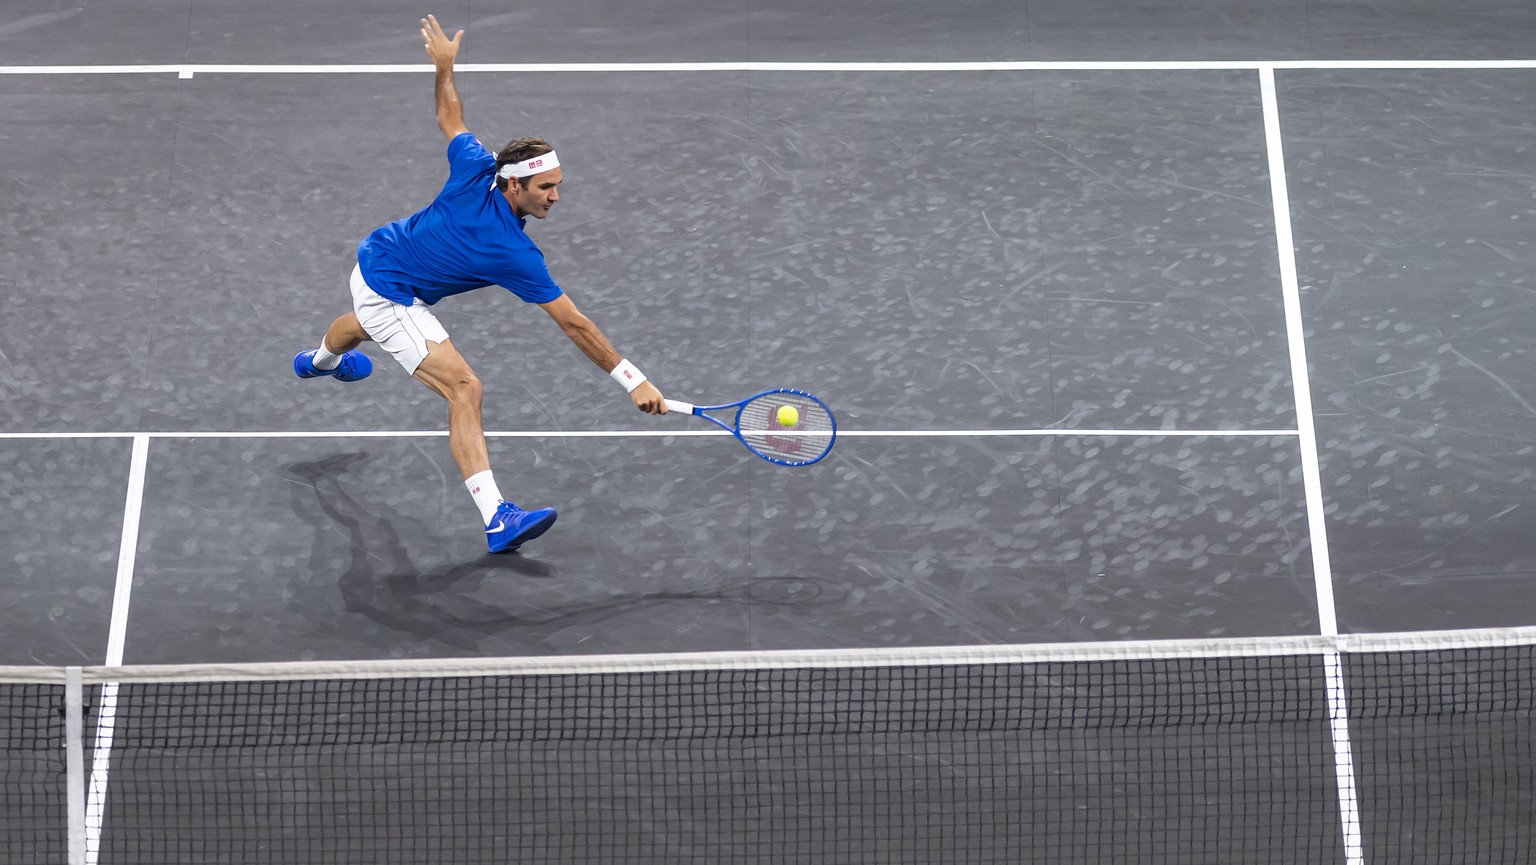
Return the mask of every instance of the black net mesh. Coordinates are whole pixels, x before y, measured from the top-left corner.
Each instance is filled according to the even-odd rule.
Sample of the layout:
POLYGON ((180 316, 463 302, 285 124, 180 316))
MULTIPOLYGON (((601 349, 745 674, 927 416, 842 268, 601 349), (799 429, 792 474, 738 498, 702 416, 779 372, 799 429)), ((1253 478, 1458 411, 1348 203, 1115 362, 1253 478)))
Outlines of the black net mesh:
POLYGON ((63 685, 0 684, 0 863, 62 863, 67 861, 67 786, 65 740, 65 690, 63 685))
MULTIPOLYGON (((1347 849, 1323 657, 1304 655, 986 664, 135 684, 86 688, 87 772, 95 724, 111 748, 97 861, 104 863, 771 863, 1341 863, 1347 849)), ((1516 863, 1536 860, 1536 751, 1533 747, 1533 648, 1345 654, 1349 731, 1365 863, 1516 863)), ((0 863, 66 861, 62 687, 0 684, 0 863)))
POLYGON ((1384 865, 1416 863, 1522 863, 1536 860, 1536 672, 1536 646, 1345 656, 1345 676, 1350 688, 1350 737, 1354 753, 1367 861, 1384 865))
POLYGON ((1007 665, 673 672, 556 676, 124 686, 119 697, 103 862, 809 863, 1325 861, 1340 845, 1327 713, 1315 657, 1007 665))

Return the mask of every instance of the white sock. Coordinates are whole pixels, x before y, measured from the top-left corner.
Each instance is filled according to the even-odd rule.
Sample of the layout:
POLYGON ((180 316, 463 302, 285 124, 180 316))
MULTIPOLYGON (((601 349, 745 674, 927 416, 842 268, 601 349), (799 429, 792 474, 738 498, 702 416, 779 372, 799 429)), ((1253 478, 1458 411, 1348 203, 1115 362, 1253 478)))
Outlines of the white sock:
POLYGON ((325 343, 323 338, 320 346, 316 351, 312 361, 315 368, 324 371, 334 370, 339 364, 342 356, 334 353, 330 352, 325 343))
POLYGON ((501 500, 501 494, 490 470, 485 470, 469 477, 465 483, 482 515, 482 523, 488 525, 495 513, 501 500))

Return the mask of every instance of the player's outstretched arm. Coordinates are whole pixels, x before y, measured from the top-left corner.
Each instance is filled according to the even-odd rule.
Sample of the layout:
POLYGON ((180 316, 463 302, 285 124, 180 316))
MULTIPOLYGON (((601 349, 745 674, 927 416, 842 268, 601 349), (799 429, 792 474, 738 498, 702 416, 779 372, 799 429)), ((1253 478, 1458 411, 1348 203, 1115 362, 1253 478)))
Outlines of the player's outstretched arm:
MULTIPOLYGON (((540 305, 555 321, 570 340, 603 371, 612 375, 627 363, 593 322, 578 310, 568 296, 563 295, 555 300, 540 305)), ((642 381, 628 392, 632 401, 641 411, 653 414, 667 414, 667 407, 659 390, 650 381, 642 381)))
POLYGON ((450 40, 433 15, 421 20, 421 34, 426 52, 436 68, 435 103, 438 124, 446 139, 450 141, 458 135, 468 131, 464 124, 460 98, 454 82, 453 71, 463 31, 459 30, 450 40))

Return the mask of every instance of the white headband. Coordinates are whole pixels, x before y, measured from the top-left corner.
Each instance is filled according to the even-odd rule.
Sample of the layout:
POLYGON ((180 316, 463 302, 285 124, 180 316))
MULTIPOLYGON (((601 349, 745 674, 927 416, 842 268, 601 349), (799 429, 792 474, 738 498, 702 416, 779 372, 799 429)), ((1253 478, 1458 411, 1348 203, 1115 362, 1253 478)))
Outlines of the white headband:
POLYGON ((547 153, 532 157, 522 162, 503 164, 499 170, 498 176, 503 179, 515 177, 520 179, 557 168, 560 164, 554 150, 547 153))

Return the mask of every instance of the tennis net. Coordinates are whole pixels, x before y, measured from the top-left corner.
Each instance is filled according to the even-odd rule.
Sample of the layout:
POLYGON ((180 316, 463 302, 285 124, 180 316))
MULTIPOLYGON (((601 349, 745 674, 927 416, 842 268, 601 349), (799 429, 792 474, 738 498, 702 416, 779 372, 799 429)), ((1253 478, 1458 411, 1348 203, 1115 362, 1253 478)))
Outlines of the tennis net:
POLYGON ((0 668, 0 861, 11 863, 682 863, 1512 863, 1536 860, 1536 746, 1532 746, 1536 629, 1376 636, 872 651, 201 667, 121 667, 66 670, 0 668))

